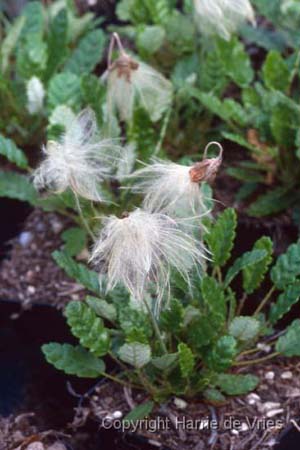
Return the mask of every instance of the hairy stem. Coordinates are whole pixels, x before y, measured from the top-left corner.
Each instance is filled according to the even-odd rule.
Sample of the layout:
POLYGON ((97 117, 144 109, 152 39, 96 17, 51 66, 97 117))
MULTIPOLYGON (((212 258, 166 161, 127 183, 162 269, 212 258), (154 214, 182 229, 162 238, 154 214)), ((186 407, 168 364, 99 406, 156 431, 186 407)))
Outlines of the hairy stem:
POLYGON ((166 113, 164 118, 158 141, 154 151, 153 156, 155 156, 160 152, 162 145, 163 141, 165 137, 169 122, 172 109, 170 108, 169 108, 166 113))
POLYGON ((260 363, 269 360, 281 354, 278 352, 274 352, 264 357, 259 358, 246 361, 235 362, 234 365, 237 366, 246 366, 260 363))
POLYGON ((254 313, 254 316, 259 314, 261 310, 262 310, 269 300, 276 288, 273 286, 268 292, 263 299, 256 309, 254 313))
POLYGON ((163 339, 158 325, 155 317, 154 316, 153 312, 149 306, 147 302, 143 297, 142 300, 147 310, 151 321, 153 326, 153 328, 158 340, 160 343, 163 353, 167 354, 168 352, 165 344, 163 339))
POLYGON ((247 294, 245 293, 244 293, 238 305, 237 311, 237 315, 240 315, 243 309, 247 298, 247 294))
POLYGON ((82 212, 82 211, 79 200, 76 194, 73 196, 75 197, 76 207, 82 224, 86 230, 87 232, 94 242, 96 241, 96 237, 89 225, 88 222, 84 216, 82 212))
POLYGON ((140 389, 142 388, 139 385, 133 384, 132 383, 128 381, 124 381, 119 378, 112 375, 108 373, 104 372, 102 372, 102 374, 104 377, 109 379, 117 383, 127 387, 129 386, 133 388, 140 389))

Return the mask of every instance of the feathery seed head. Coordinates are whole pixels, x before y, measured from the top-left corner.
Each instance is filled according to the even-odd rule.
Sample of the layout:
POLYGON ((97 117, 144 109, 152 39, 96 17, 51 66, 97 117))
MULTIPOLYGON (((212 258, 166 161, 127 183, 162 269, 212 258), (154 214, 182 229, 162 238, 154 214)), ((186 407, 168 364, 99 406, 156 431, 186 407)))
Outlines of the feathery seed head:
POLYGON ((247 20, 251 22, 254 27, 255 25, 255 14, 253 9, 249 0, 193 0, 194 4, 195 15, 196 21, 202 33, 210 35, 217 33, 224 39, 229 40, 232 33, 234 33, 241 24, 247 20))
POLYGON ((117 283, 121 282, 138 301, 142 300, 149 283, 154 282, 156 286, 157 296, 157 310, 159 310, 164 293, 169 291, 170 275, 171 269, 175 269, 189 283, 189 273, 192 268, 203 261, 204 251, 194 237, 183 231, 179 223, 164 214, 147 212, 137 208, 135 211, 120 218, 113 216, 107 217, 104 221, 104 225, 98 240, 95 245, 92 254, 91 261, 98 265, 101 271, 107 272, 108 282, 108 290, 113 289, 117 283))
POLYGON ((110 45, 108 59, 108 72, 107 76, 108 88, 108 108, 111 114, 117 112, 122 120, 127 121, 131 120, 135 103, 138 102, 148 113, 153 121, 159 120, 161 115, 170 104, 172 99, 172 84, 153 68, 142 62, 138 62, 126 52, 117 33, 113 33, 110 45), (116 60, 112 63, 112 53, 116 43, 120 54, 116 60))
POLYGON ((132 187, 133 192, 141 193, 145 196, 143 204, 144 208, 148 211, 153 212, 163 211, 176 216, 200 215, 208 213, 201 188, 200 183, 205 181, 212 182, 222 161, 222 148, 219 143, 212 142, 208 144, 204 152, 204 161, 196 163, 192 167, 177 164, 172 162, 160 160, 153 160, 153 163, 133 173, 129 178, 137 178, 138 180, 132 187), (220 153, 218 157, 214 158, 206 158, 208 147, 213 144, 219 145, 220 153))
POLYGON ((105 178, 109 177, 113 166, 121 150, 119 146, 112 140, 109 139, 101 140, 97 134, 96 120, 93 111, 89 109, 84 109, 71 123, 65 133, 58 142, 54 141, 49 141, 43 149, 45 158, 40 165, 34 172, 34 184, 37 190, 48 189, 60 193, 69 188, 76 194, 93 201, 103 201, 100 184, 105 178))

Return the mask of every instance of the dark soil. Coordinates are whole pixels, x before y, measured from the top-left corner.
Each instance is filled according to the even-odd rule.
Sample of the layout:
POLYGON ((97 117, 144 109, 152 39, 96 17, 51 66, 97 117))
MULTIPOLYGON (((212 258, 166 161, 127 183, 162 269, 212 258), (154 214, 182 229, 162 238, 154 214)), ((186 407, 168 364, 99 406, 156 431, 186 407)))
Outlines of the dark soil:
POLYGON ((19 301, 24 309, 28 308, 35 303, 42 303, 51 305, 60 308, 64 306, 66 302, 72 299, 76 300, 82 298, 83 294, 83 288, 68 278, 65 274, 56 264, 51 256, 53 251, 58 249, 62 244, 60 236, 61 232, 70 224, 68 220, 56 214, 48 214, 36 208, 28 217, 24 224, 23 231, 16 237, 9 241, 9 249, 6 256, 0 264, 0 299, 16 301, 19 301))
MULTIPOLYGON (((280 359, 274 364, 255 367, 251 372, 259 376, 261 382, 254 394, 229 400, 225 405, 216 407, 206 404, 199 398, 188 401, 183 409, 179 409, 174 403, 174 399, 168 403, 156 408, 149 419, 141 423, 141 427, 136 432, 128 432, 124 435, 129 440, 135 436, 139 436, 140 449, 145 448, 142 443, 142 437, 155 447, 164 450, 256 450, 280 449, 277 445, 283 432, 288 426, 293 427, 297 426, 299 415, 300 383, 300 365, 299 361, 280 359), (217 421, 217 429, 213 429, 213 420, 217 421), (212 425, 209 430, 207 423, 212 425), (202 420, 203 430, 200 424, 202 420)), ((122 412, 123 416, 129 412, 133 405, 137 405, 146 401, 145 395, 137 392, 125 392, 122 387, 114 386, 110 383, 104 383, 97 387, 84 406, 78 409, 75 424, 84 423, 88 417, 98 422, 100 427, 103 422, 107 425, 115 412, 122 412)), ((112 429, 119 427, 119 420, 111 420, 112 429)), ((289 450, 300 447, 290 445, 289 450)), ((296 437, 294 444, 298 442, 296 437)))

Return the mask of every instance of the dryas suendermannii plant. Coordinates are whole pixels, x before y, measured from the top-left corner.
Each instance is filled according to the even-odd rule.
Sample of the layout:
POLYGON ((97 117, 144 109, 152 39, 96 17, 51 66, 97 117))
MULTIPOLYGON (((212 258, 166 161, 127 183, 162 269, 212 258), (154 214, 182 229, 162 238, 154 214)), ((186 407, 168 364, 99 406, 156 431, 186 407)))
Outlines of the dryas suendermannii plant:
MULTIPOLYGON (((104 262, 104 274, 99 278, 98 273, 77 262, 65 251, 54 252, 55 260, 69 275, 85 286, 90 293, 84 301, 71 301, 64 312, 73 335, 79 339, 79 345, 52 343, 43 345, 43 351, 49 363, 69 374, 85 377, 107 377, 123 385, 146 390, 155 401, 163 401, 172 395, 189 396, 200 394, 207 400, 214 403, 222 403, 227 395, 242 395, 254 389, 260 380, 250 372, 253 366, 281 355, 290 356, 299 356, 300 320, 295 320, 280 336, 275 332, 277 323, 300 299, 300 243, 291 245, 285 254, 273 261, 272 252, 272 241, 267 237, 261 237, 250 250, 233 261, 231 257, 236 231, 236 213, 230 208, 223 211, 215 221, 205 217, 205 230, 202 237, 210 252, 210 259, 198 272, 196 265, 185 278, 174 271, 170 273, 170 299, 155 318, 153 314, 157 298, 157 286, 148 281, 147 290, 140 289, 145 279, 137 264, 145 268, 146 261, 138 260, 144 256, 151 260, 150 252, 143 256, 139 247, 141 229, 135 230, 136 241, 131 244, 124 228, 115 242, 117 246, 115 256, 129 263, 127 268, 118 267, 118 261, 113 261, 110 270, 104 262), (108 355, 120 366, 120 371, 114 377, 105 371, 104 355, 108 355), (123 283, 115 284, 114 275, 108 272, 114 269, 117 277, 121 273, 123 283), (238 296, 235 281, 240 278, 243 293, 238 296), (129 247, 125 260, 120 247, 124 246, 124 239, 129 247), (131 260, 126 261, 133 247, 136 253, 131 260), (134 284, 127 289, 128 282, 138 284, 138 293, 134 284), (237 369, 243 368, 242 375, 237 369)), ((124 219, 109 218, 103 229, 103 242, 111 238, 122 220, 143 221, 132 216, 144 214, 148 216, 147 222, 153 233, 157 231, 151 220, 167 221, 169 217, 137 210, 124 219), (110 224, 113 228, 105 229, 110 224)), ((173 243, 176 252, 180 244, 182 254, 178 260, 178 265, 187 263, 181 259, 188 246, 181 240, 173 243)), ((165 264, 170 256, 167 250, 161 263, 165 264)), ((161 243, 163 252, 166 248, 163 237, 161 243)), ((142 236, 143 250, 147 249, 142 236)), ((158 281, 154 270, 153 281, 158 281)))
MULTIPOLYGON (((172 395, 192 396, 200 392, 206 399, 217 403, 225 400, 224 395, 238 395, 251 391, 258 383, 257 377, 247 373, 240 374, 230 369, 254 365, 282 354, 288 356, 299 355, 297 343, 300 332, 300 321, 295 321, 278 340, 272 327, 300 298, 300 245, 291 245, 285 256, 280 256, 270 272, 272 288, 260 295, 261 299, 253 314, 246 315, 247 298, 260 288, 272 262, 272 241, 266 237, 259 239, 253 248, 228 265, 234 243, 236 223, 236 215, 233 209, 226 209, 215 222, 210 218, 207 194, 201 185, 214 179, 222 160, 222 148, 219 143, 211 142, 219 147, 219 156, 207 158, 207 147, 204 152, 204 160, 187 166, 155 159, 137 171, 122 177, 127 206, 136 202, 135 193, 144 195, 142 207, 121 213, 125 204, 105 206, 114 214, 96 219, 93 210, 79 208, 80 219, 94 241, 91 257, 97 271, 91 270, 73 258, 87 242, 82 229, 67 230, 65 249, 54 253, 55 261, 90 292, 85 301, 71 301, 66 308, 65 314, 72 332, 81 345, 50 343, 42 347, 48 361, 67 373, 87 377, 103 376, 123 385, 144 389, 157 401, 162 401, 172 395), (117 375, 107 374, 103 358, 107 354, 121 367, 117 375), (262 355, 260 343, 265 340, 275 347, 270 354, 262 355), (241 275, 244 294, 238 299, 234 281, 241 275), (92 218, 101 229, 98 236, 94 236, 96 227, 89 228, 92 218), (276 302, 269 308, 267 304, 276 292, 281 291, 276 302)), ((77 199, 82 196, 95 201, 103 200, 94 186, 108 182, 116 177, 123 150, 117 146, 114 140, 103 141, 96 131, 92 112, 85 110, 78 116, 60 140, 47 148, 46 158, 35 171, 34 180, 38 187, 49 187, 58 192, 70 188, 77 199), (85 184, 85 173, 89 174, 89 185, 85 184), (86 192, 92 185, 91 194, 86 192)))
MULTIPOLYGON (((250 374, 238 374, 231 368, 251 365, 282 354, 288 356, 299 355, 300 322, 296 320, 278 340, 272 329, 277 322, 299 299, 300 253, 298 244, 294 244, 272 265, 272 242, 263 236, 251 250, 229 264, 235 234, 236 218, 234 211, 227 208, 214 223, 209 217, 208 188, 203 182, 213 180, 223 155, 183 166, 156 158, 131 173, 138 155, 144 160, 159 153, 165 137, 178 147, 177 128, 184 116, 194 135, 199 121, 199 100, 215 113, 222 111, 218 102, 215 112, 201 94, 208 90, 220 97, 231 82, 246 90, 253 80, 253 71, 242 44, 235 37, 227 41, 202 37, 202 53, 188 15, 193 13, 197 23, 197 3, 186 2, 184 13, 171 9, 168 0, 143 3, 140 8, 124 8, 124 0, 118 6, 119 15, 135 24, 138 58, 125 51, 117 35, 113 35, 106 76, 107 88, 89 73, 101 58, 99 30, 87 31, 86 25, 91 23, 91 17, 80 18, 56 1, 44 15, 40 2, 31 2, 1 46, 1 63, 5 75, 0 86, 1 98, 7 99, 10 122, 3 120, 1 124, 7 136, 16 135, 21 146, 48 123, 50 140, 45 148, 45 158, 33 176, 37 189, 49 189, 57 193, 42 200, 23 176, 8 173, 0 177, 0 191, 48 209, 56 209, 68 214, 80 225, 64 232, 65 249, 54 253, 55 260, 68 274, 86 287, 90 294, 84 302, 71 302, 66 309, 66 316, 73 334, 81 341, 79 346, 51 343, 43 347, 47 360, 69 374, 90 377, 106 376, 121 384, 144 389, 156 400, 164 400, 173 394, 191 396, 197 393, 216 403, 224 401, 224 395, 244 394, 254 388, 259 380, 250 374), (73 259, 87 244, 87 232, 95 242, 92 258, 101 275, 73 259), (140 59, 162 61, 162 54, 166 55, 163 61, 164 73, 170 74, 175 90, 175 97, 171 106, 172 88, 165 78, 140 59), (102 357, 107 354, 119 363, 121 370, 115 377, 107 373, 102 357), (124 128, 128 143, 124 148, 106 132, 120 137, 118 118, 125 120, 124 128), (252 315, 246 315, 247 300, 253 293, 262 299, 252 315), (274 353, 262 355, 263 347, 256 344, 265 340, 274 345, 274 353), (16 55, 16 77, 11 80, 8 69, 12 55, 16 55), (239 276, 245 293, 238 299, 234 281, 239 276), (101 132, 97 134, 93 112, 87 110, 77 115, 84 105, 94 110, 101 132), (165 115, 159 138, 153 124, 165 115), (133 209, 138 199, 135 194, 144 194, 143 208, 133 209), (267 293, 261 285, 267 276, 273 285, 267 293), (23 129, 28 114, 38 119, 30 122, 33 128, 23 129), (70 54, 74 41, 82 34, 78 47, 70 54), (115 42, 119 51, 116 60, 111 59, 115 42), (277 292, 279 298, 270 308, 267 304, 277 292), (23 86, 22 104, 14 102, 23 86), (116 189, 116 179, 126 185, 124 190, 116 189), (96 219, 99 214, 111 214, 103 220, 96 219), (98 237, 94 237, 100 221, 102 228, 98 237), (61 125, 66 133, 59 137, 61 125), (142 143, 148 150, 142 153, 142 143), (160 105, 156 110, 154 100, 160 105)), ((27 159, 11 140, 1 137, 1 152, 21 168, 28 168, 27 159)), ((248 1, 237 1, 242 13, 230 23, 222 23, 218 30, 226 39, 242 19, 254 20, 248 1)), ((238 122, 243 114, 235 101, 227 99, 225 121, 238 122)), ((219 7, 217 17, 228 12, 228 2, 216 3, 219 7)), ((204 116, 203 130, 208 130, 211 119, 204 116)), ((191 134, 183 132, 187 143, 191 134)))

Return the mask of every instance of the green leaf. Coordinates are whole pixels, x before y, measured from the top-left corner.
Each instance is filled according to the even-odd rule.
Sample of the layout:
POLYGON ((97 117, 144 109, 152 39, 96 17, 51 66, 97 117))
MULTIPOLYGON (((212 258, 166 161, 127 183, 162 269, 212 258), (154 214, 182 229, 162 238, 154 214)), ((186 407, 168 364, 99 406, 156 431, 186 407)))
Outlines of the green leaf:
POLYGON ((266 85, 269 89, 273 89, 277 90, 284 91, 288 88, 289 84, 290 76, 290 72, 288 67, 285 61, 282 57, 278 51, 272 50, 268 54, 262 69, 264 81, 266 85))
POLYGON ((254 72, 251 66, 250 58, 245 50, 244 45, 239 41, 237 37, 233 37, 230 42, 222 39, 218 39, 217 44, 220 59, 222 60, 224 70, 227 76, 239 86, 243 88, 248 86, 252 81, 254 76, 254 72))
POLYGON ((115 306, 102 299, 90 296, 86 296, 86 302, 94 311, 97 315, 103 318, 113 322, 116 320, 117 316, 117 312, 115 306))
POLYGON ((103 361, 97 358, 91 353, 80 346, 73 346, 69 344, 60 344, 55 342, 42 345, 42 350, 46 358, 47 362, 51 364, 56 368, 63 371, 67 374, 71 375, 75 375, 79 377, 94 378, 99 377, 105 370, 105 365, 103 361))
POLYGON ((68 26, 67 13, 66 9, 63 9, 57 13, 50 24, 50 27, 48 41, 48 58, 46 74, 47 79, 51 77, 54 74, 58 67, 60 67, 66 58, 68 53, 67 40, 68 26))
POLYGON ((225 403, 226 402, 226 398, 225 397, 219 390, 211 388, 207 388, 203 393, 204 398, 210 403, 217 405, 220 405, 225 403))
POLYGON ((161 312, 160 319, 160 326, 162 330, 175 334, 179 332, 182 326, 183 322, 184 313, 184 309, 180 301, 176 299, 172 299, 170 303, 169 308, 161 312))
POLYGON ((216 344, 212 350, 209 350, 207 355, 204 359, 208 367, 213 370, 218 372, 222 372, 227 369, 231 366, 237 354, 237 343, 234 337, 230 336, 222 336, 216 343, 216 344))
POLYGON ((300 297, 300 281, 297 281, 293 284, 288 286, 285 292, 280 295, 276 303, 272 304, 270 309, 269 320, 272 325, 273 325, 285 315, 289 312, 293 305, 294 305, 299 301, 300 297))
POLYGON ((160 26, 156 25, 150 25, 142 28, 137 34, 136 43, 140 53, 148 56, 153 54, 159 50, 163 43, 166 35, 164 28, 160 26))
POLYGON ((67 71, 79 75, 92 72, 96 65, 101 61, 103 54, 106 40, 105 39, 105 35, 103 31, 99 29, 91 31, 82 38, 73 53, 68 60, 65 65, 65 71, 67 71))
POLYGON ((19 167, 24 169, 28 167, 28 161, 26 156, 22 150, 20 150, 12 140, 4 137, 4 136, 0 134, 0 155, 4 156, 10 161, 17 165, 19 167))
POLYGON ((217 380, 216 385, 220 388, 222 392, 228 395, 242 395, 250 392, 255 389, 259 382, 258 377, 249 374, 245 375, 223 374, 219 374, 217 380))
POLYGON ((229 119, 233 121, 237 124, 242 127, 246 127, 248 123, 249 119, 249 115, 243 107, 239 103, 232 99, 226 98, 223 103, 223 107, 226 115, 229 119))
POLYGON ((70 255, 71 256, 75 256, 79 254, 85 247, 87 243, 87 237, 86 232, 82 228, 76 227, 71 227, 63 232, 61 236, 65 244, 64 247, 64 251, 70 255))
POLYGON ((219 321, 219 317, 212 316, 211 314, 204 315, 203 313, 200 317, 196 317, 189 323, 186 331, 187 335, 188 344, 193 350, 202 352, 203 348, 209 345, 211 345, 218 336, 220 331, 224 325, 219 321))
POLYGON ((204 303, 210 313, 218 317, 220 322, 224 322, 226 317, 227 310, 224 292, 222 288, 214 278, 206 276, 202 280, 201 287, 201 291, 204 303))
POLYGON ((296 135, 298 128, 298 118, 300 114, 300 105, 292 98, 279 91, 274 90, 270 91, 264 90, 261 86, 257 85, 256 87, 262 97, 263 107, 271 117, 271 120, 268 115, 264 121, 268 120, 271 131, 276 143, 286 149, 294 146, 296 135))
POLYGON ((144 403, 137 406, 131 411, 123 418, 123 422, 130 422, 139 420, 143 419, 148 416, 149 416, 152 411, 154 406, 154 402, 150 401, 144 403))
POLYGON ((125 344, 121 346, 118 353, 121 360, 133 366, 138 369, 142 368, 150 362, 151 358, 151 349, 149 345, 139 343, 135 343, 125 344))
POLYGON ((75 109, 75 110, 79 110, 81 101, 80 86, 80 79, 77 75, 70 73, 60 73, 51 78, 49 83, 48 96, 48 107, 51 112, 58 106, 63 104, 75 109))
POLYGON ((48 56, 46 43, 43 40, 41 35, 37 34, 27 35, 25 42, 21 45, 17 47, 17 59, 16 64, 17 72, 19 76, 25 79, 29 79, 34 75, 42 79, 45 69, 46 69, 48 56))
POLYGON ((246 168, 234 167, 235 168, 231 167, 226 170, 226 171, 230 176, 241 181, 251 183, 264 183, 265 179, 265 176, 257 171, 250 169, 246 168))
POLYGON ((85 265, 78 263, 72 259, 73 258, 63 251, 55 251, 52 255, 57 264, 66 272, 69 277, 73 278, 89 290, 98 294, 99 292, 99 278, 97 273, 88 269, 85 265))
POLYGON ((233 265, 228 271, 224 282, 225 287, 228 287, 229 285, 237 275, 238 273, 246 268, 250 268, 249 267, 258 263, 265 259, 267 255, 267 251, 265 250, 252 250, 252 251, 244 253, 241 257, 236 260, 233 265))
POLYGON ((97 356, 103 356, 109 351, 110 341, 108 331, 104 326, 102 319, 96 316, 95 312, 91 308, 81 301, 70 301, 65 310, 65 314, 67 318, 68 325, 70 326, 72 334, 79 339, 81 345, 87 348, 97 356))
POLYGON ((127 132, 127 139, 130 143, 131 141, 136 143, 137 148, 140 148, 141 155, 144 161, 149 158, 153 155, 153 150, 157 143, 157 137, 151 121, 146 111, 141 108, 135 108, 133 116, 133 120, 127 132))
POLYGON ((234 242, 236 231, 237 219, 235 211, 231 208, 227 208, 226 210, 219 215, 217 221, 211 228, 207 234, 205 234, 204 238, 208 245, 213 257, 213 262, 214 266, 224 266, 230 257, 234 242))
POLYGON ((261 151, 256 147, 252 145, 241 135, 235 133, 227 132, 223 131, 222 134, 224 137, 224 138, 236 143, 241 146, 246 148, 252 152, 254 152, 260 154, 261 154, 261 151))
POLYGON ((253 293, 261 284, 265 276, 272 261, 273 245, 272 241, 269 237, 263 236, 255 243, 253 250, 265 250, 267 253, 266 257, 260 262, 255 265, 252 265, 243 269, 243 287, 245 291, 248 295, 253 293))
POLYGON ((269 50, 275 49, 280 51, 284 51, 286 44, 286 40, 283 32, 280 32, 278 29, 274 30, 263 27, 257 26, 259 27, 254 27, 250 25, 245 24, 241 30, 241 34, 244 39, 252 44, 256 44, 257 46, 262 48, 268 51, 269 50))
POLYGON ((91 107, 95 111, 98 122, 98 124, 102 124, 103 115, 103 111, 102 107, 105 100, 106 90, 105 85, 100 82, 98 77, 92 74, 84 74, 81 79, 81 91, 83 99, 84 104, 91 107))
POLYGON ((281 211, 285 210, 295 202, 298 198, 298 194, 295 189, 291 189, 280 187, 278 187, 267 193, 262 195, 247 209, 247 213, 251 216, 256 217, 261 217, 277 213, 281 211))
POLYGON ((9 61, 19 39, 20 35, 25 23, 26 19, 24 15, 20 15, 6 31, 6 35, 3 40, 1 46, 0 54, 1 58, 1 67, 4 74, 9 67, 9 61))
POLYGON ((299 346, 300 338, 300 320, 296 318, 292 323, 287 329, 285 334, 279 338, 276 344, 276 351, 287 357, 300 356, 300 344, 299 346))
POLYGON ((27 176, 14 172, 6 172, 0 171, 0 197, 6 197, 23 201, 26 201, 33 205, 35 205, 37 201, 37 195, 35 190, 32 184, 27 176))
POLYGON ((43 4, 39 1, 33 1, 26 4, 22 11, 22 15, 26 17, 24 28, 23 26, 21 37, 23 38, 28 35, 37 34, 42 35, 44 28, 45 21, 44 20, 44 16, 45 10, 44 12, 43 4))
POLYGON ((151 363, 157 368, 164 371, 168 369, 174 365, 178 358, 178 354, 176 353, 169 353, 171 354, 166 354, 159 357, 156 357, 152 358, 151 363))
POLYGON ((286 288, 290 284, 295 283, 296 279, 300 274, 300 244, 292 244, 288 249, 286 253, 278 257, 277 261, 275 265, 271 271, 271 279, 276 287, 282 290, 286 288))
POLYGON ((240 316, 234 318, 229 327, 229 331, 230 335, 234 336, 238 341, 246 342, 254 339, 259 334, 260 328, 260 324, 258 320, 252 317, 244 316, 240 316))
POLYGON ((211 93, 208 93, 202 92, 198 89, 194 88, 190 88, 190 90, 189 91, 191 95, 199 100, 203 106, 214 114, 216 115, 226 122, 230 121, 230 115, 229 111, 221 100, 216 96, 211 93))
POLYGON ((177 351, 178 349, 178 355, 179 363, 181 374, 184 378, 188 378, 193 372, 195 365, 195 358, 192 351, 191 350, 185 343, 181 342, 178 346, 177 351))

